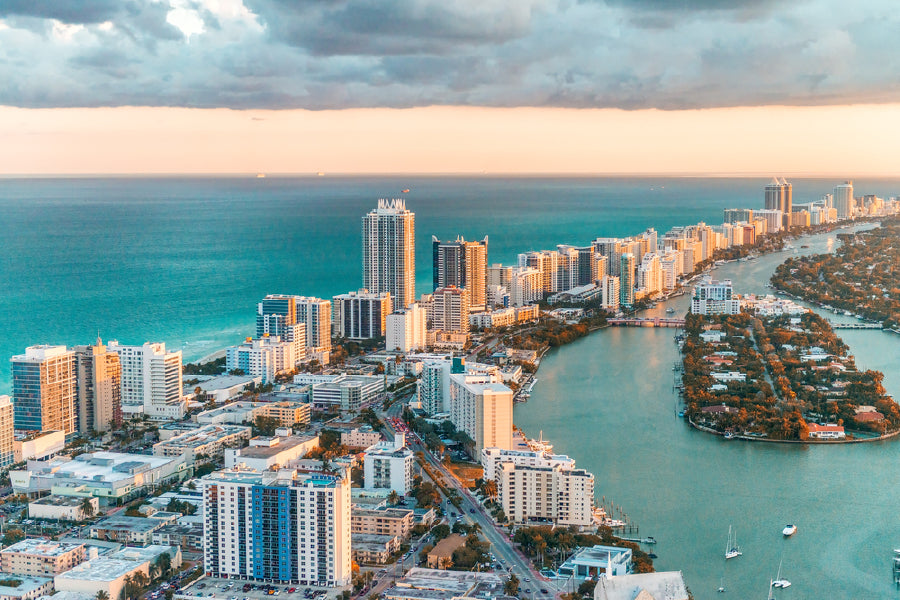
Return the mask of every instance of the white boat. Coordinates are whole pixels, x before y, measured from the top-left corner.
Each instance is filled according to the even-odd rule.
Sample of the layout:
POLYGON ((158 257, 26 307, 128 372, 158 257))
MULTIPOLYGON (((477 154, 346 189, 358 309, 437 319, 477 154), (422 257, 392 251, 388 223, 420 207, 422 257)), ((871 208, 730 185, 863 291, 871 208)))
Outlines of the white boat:
POLYGON ((797 526, 792 524, 788 524, 790 525, 785 526, 782 533, 785 537, 789 537, 793 535, 797 530, 797 526))
POLYGON ((742 551, 736 542, 736 533, 733 534, 732 526, 729 526, 728 539, 726 545, 725 552, 725 556, 726 560, 742 555, 742 551))
POLYGON ((790 581, 786 579, 782 578, 781 572, 783 559, 779 564, 778 572, 776 578, 772 583, 772 587, 779 588, 786 588, 792 585, 790 581))
POLYGON ((666 313, 671 314, 673 314, 675 311, 676 310, 672 307, 668 307, 666 310, 666 313))

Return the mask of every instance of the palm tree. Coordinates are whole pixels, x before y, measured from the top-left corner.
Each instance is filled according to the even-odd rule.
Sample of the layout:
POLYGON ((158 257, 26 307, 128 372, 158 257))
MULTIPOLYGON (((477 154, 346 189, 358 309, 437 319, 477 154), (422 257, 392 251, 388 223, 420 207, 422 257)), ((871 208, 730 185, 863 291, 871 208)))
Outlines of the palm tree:
POLYGON ((492 501, 496 499, 498 491, 496 481, 492 480, 486 480, 483 485, 483 491, 492 501))
POLYGON ((392 489, 390 493, 387 498, 390 505, 395 506, 399 503, 399 499, 400 497, 397 491, 392 489))
POLYGON ((104 590, 99 590, 95 595, 95 599, 98 600, 109 600, 109 594, 104 590))
POLYGON ((134 591, 134 577, 130 574, 126 574, 123 580, 123 591, 125 600, 129 600, 132 598, 134 591))
POLYGON ((162 577, 166 577, 171 569, 171 557, 168 552, 164 552, 158 556, 155 562, 155 565, 159 570, 162 577))
POLYGON ((93 516, 95 512, 94 506, 91 497, 85 497, 82 501, 80 507, 85 517, 89 518, 93 516))

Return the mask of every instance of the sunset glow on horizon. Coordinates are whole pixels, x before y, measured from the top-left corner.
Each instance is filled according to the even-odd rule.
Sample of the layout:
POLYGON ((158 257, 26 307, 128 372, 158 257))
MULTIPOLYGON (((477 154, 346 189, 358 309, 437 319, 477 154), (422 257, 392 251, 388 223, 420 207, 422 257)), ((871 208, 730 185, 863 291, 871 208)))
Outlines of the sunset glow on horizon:
POLYGON ((714 108, 682 111, 597 109, 445 107, 324 110, 243 110, 129 107, 31 109, 0 107, 0 174, 25 174, 280 173, 590 173, 794 174, 851 176, 895 174, 892 132, 900 130, 900 104, 843 106, 714 108))

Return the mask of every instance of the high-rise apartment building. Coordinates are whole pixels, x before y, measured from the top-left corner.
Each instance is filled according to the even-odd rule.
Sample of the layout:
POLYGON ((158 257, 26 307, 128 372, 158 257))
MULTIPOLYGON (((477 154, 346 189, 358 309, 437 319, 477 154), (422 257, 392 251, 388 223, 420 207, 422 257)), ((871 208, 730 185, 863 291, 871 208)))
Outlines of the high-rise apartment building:
MULTIPOLYGON (((277 336, 268 336, 257 339, 248 339, 242 344, 226 348, 226 371, 240 370, 249 376, 262 378, 262 383, 273 383, 277 375, 293 371, 297 362, 294 343, 284 342, 277 336)), ((300 323, 301 328, 305 327, 300 323)))
POLYGON ((635 276, 636 269, 635 260, 635 256, 631 253, 624 253, 619 258, 619 276, 620 304, 629 307, 634 304, 635 276))
POLYGON ((730 209, 724 209, 724 223, 728 223, 731 224, 739 222, 752 222, 754 215, 754 209, 744 209, 732 208, 730 209))
POLYGON ((74 352, 63 346, 37 345, 27 348, 25 355, 12 356, 11 363, 15 429, 23 431, 63 431, 67 437, 77 432, 75 406, 76 384, 76 374, 74 352))
POLYGON ((854 211, 855 203, 853 193, 853 182, 849 180, 841 184, 834 187, 833 192, 833 206, 837 211, 837 220, 851 219, 854 215, 854 211))
POLYGON ((182 351, 167 351, 165 343, 146 343, 140 346, 131 346, 121 345, 115 340, 110 340, 106 349, 119 355, 121 367, 121 395, 122 411, 126 414, 143 413, 152 418, 163 419, 179 419, 184 416, 185 404, 183 399, 182 351))
POLYGON ((433 259, 433 290, 452 286, 465 289, 468 295, 468 302, 472 311, 484 310, 486 303, 486 277, 488 240, 487 236, 481 241, 467 242, 460 236, 454 242, 442 241, 432 235, 433 259))
POLYGON ((329 300, 313 297, 299 296, 295 298, 296 302, 297 322, 305 325, 306 331, 306 337, 307 355, 313 355, 323 364, 327 364, 331 348, 332 318, 332 306, 329 300))
POLYGON ((76 370, 76 407, 78 432, 85 434, 91 431, 102 432, 118 428, 122 422, 121 391, 121 362, 118 354, 107 349, 98 337, 95 345, 76 346, 74 349, 76 370))
POLYGON ((386 318, 393 310, 392 296, 387 292, 370 292, 364 288, 356 292, 350 292, 333 297, 333 325, 335 335, 349 339, 371 339, 384 336, 386 331, 386 318))
POLYGON ((433 299, 430 330, 438 332, 467 334, 469 330, 469 314, 468 295, 466 291, 453 286, 436 289, 432 295, 433 299))
POLYGON ((306 328, 306 324, 298 319, 297 297, 290 295, 278 295, 272 294, 267 296, 257 305, 257 326, 256 337, 260 339, 266 337, 277 337, 283 342, 293 346, 292 352, 294 360, 298 363, 305 359, 308 338, 306 328))
POLYGON ((427 335, 426 322, 426 310, 416 302, 406 308, 392 313, 386 316, 386 350, 393 351, 408 352, 412 350, 425 348, 427 335))
POLYGON ((412 489, 415 459, 413 451, 405 445, 405 434, 397 433, 392 441, 382 441, 366 449, 364 456, 364 484, 366 489, 388 489, 396 491, 399 495, 404 496, 412 489))
POLYGON ((303 585, 344 586, 351 580, 351 547, 350 480, 346 468, 336 472, 282 470, 275 471, 224 470, 213 473, 202 479, 204 510, 204 570, 209 576, 270 581, 303 585))
POLYGON ((638 270, 638 278, 637 287, 642 289, 648 294, 655 294, 660 292, 663 288, 662 274, 659 256, 655 252, 651 252, 644 255, 640 266, 638 270))
POLYGON ((718 281, 706 279, 694 287, 691 305, 691 313, 705 315, 726 314, 738 314, 740 310, 740 300, 734 296, 731 280, 718 281))
POLYGON ((520 307, 540 301, 543 295, 542 276, 540 272, 535 269, 528 267, 516 267, 512 271, 508 288, 510 299, 510 305, 520 307))
POLYGON ((619 278, 614 276, 607 275, 600 279, 601 291, 601 305, 603 309, 614 313, 618 310, 620 302, 620 295, 619 278))
POLYGON ((380 199, 376 208, 363 217, 362 230, 363 258, 363 287, 374 293, 389 293, 396 308, 404 308, 415 301, 415 256, 414 213, 406 209, 404 199, 380 199))
POLYGON ((513 393, 508 387, 499 382, 499 375, 492 373, 463 373, 450 375, 450 418, 457 428, 467 433, 475 443, 475 456, 479 456, 482 449, 486 447, 513 449, 512 428, 513 393))
POLYGON ((484 479, 494 481, 497 486, 497 498, 509 520, 515 523, 527 523, 536 521, 551 522, 560 526, 591 526, 593 521, 594 477, 589 471, 575 468, 575 461, 564 455, 553 455, 548 452, 531 450, 503 450, 496 448, 485 448, 481 453, 481 459, 484 470, 484 479))
POLYGON ((0 471, 5 471, 15 462, 14 439, 14 410, 12 402, 8 395, 0 395, 0 471))
POLYGON ((778 210, 782 211, 784 218, 783 226, 786 230, 790 228, 790 214, 792 211, 792 184, 788 182, 783 178, 775 177, 770 184, 765 186, 765 209, 770 210, 778 210))

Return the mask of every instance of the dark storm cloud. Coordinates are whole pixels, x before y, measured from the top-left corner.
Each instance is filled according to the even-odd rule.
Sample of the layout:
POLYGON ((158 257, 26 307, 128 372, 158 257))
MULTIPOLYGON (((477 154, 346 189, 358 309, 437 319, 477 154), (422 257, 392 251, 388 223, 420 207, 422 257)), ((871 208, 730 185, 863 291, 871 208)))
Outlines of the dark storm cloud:
POLYGON ((294 108, 403 107, 435 105, 603 107, 672 109, 775 104, 809 104, 900 101, 900 55, 892 51, 899 23, 893 3, 885 1, 804 0, 787 3, 762 0, 363 0, 99 0, 89 2, 0 0, 0 104, 35 107, 137 105, 250 108, 294 108))

